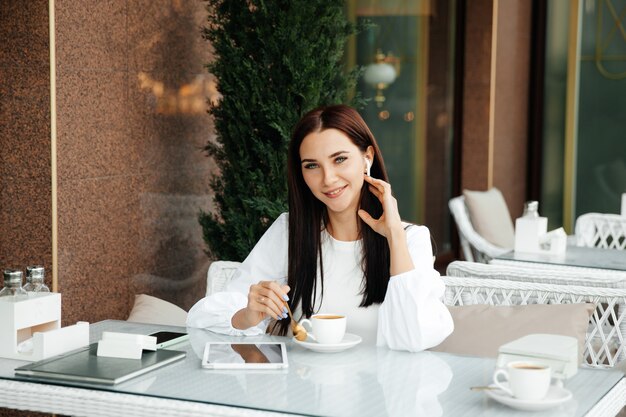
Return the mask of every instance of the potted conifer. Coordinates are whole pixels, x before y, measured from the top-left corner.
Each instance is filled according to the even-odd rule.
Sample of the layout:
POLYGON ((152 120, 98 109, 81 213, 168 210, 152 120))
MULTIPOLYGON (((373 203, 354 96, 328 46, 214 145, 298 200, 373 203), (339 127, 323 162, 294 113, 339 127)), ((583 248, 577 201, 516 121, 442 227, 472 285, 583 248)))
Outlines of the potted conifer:
POLYGON ((215 121, 216 141, 208 144, 205 149, 213 158, 220 172, 210 180, 216 209, 214 213, 201 212, 199 218, 208 252, 215 259, 242 261, 276 216, 287 210, 286 154, 292 128, 302 115, 317 106, 338 103, 361 104, 359 96, 349 99, 358 75, 358 70, 345 71, 343 60, 347 39, 356 32, 355 26, 346 19, 343 0, 251 0, 247 1, 207 0, 208 24, 203 31, 203 36, 213 47, 215 60, 206 67, 217 79, 221 101, 209 109, 215 121))

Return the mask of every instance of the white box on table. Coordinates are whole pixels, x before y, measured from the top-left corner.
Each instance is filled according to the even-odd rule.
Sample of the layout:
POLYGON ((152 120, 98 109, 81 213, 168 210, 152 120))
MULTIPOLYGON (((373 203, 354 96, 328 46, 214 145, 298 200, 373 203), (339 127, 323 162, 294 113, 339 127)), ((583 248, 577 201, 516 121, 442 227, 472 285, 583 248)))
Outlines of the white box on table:
POLYGON ((540 244, 540 239, 547 231, 547 217, 539 217, 531 218, 521 217, 516 219, 515 230, 515 244, 514 248, 515 252, 528 252, 535 253, 541 251, 540 244))
POLYGON ((88 345, 89 341, 89 324, 85 322, 79 322, 75 325, 61 328, 61 293, 29 293, 28 298, 0 297, 0 357, 30 361, 37 361, 88 345), (18 351, 18 345, 32 337, 32 350, 25 352, 18 351))

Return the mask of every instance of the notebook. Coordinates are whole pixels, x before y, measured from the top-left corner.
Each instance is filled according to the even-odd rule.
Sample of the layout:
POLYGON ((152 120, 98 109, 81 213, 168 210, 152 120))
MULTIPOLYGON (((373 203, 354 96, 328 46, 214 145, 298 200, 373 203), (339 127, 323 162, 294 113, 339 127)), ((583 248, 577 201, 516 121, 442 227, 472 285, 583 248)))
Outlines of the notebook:
POLYGON ((97 356, 98 343, 94 343, 82 349, 29 364, 15 369, 15 374, 20 376, 38 379, 112 385, 120 383, 184 358, 187 352, 170 350, 143 351, 142 359, 125 359, 97 356))

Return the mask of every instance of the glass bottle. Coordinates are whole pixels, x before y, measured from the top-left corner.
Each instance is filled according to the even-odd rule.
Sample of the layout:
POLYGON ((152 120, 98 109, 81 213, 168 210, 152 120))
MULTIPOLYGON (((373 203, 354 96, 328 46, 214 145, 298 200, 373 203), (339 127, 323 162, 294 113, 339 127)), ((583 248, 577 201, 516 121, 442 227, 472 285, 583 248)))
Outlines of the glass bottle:
POLYGON ((43 266, 28 266, 26 269, 26 279, 27 283, 23 288, 28 292, 50 292, 49 288, 44 284, 44 278, 45 270, 43 266))
POLYGON ((525 203, 524 208, 523 216, 521 217, 528 218, 537 218, 539 217, 538 208, 538 201, 529 201, 525 203))
POLYGON ((27 293, 22 287, 22 279, 23 275, 22 271, 18 270, 7 269, 3 271, 4 284, 4 288, 0 292, 0 297, 27 297, 27 293))

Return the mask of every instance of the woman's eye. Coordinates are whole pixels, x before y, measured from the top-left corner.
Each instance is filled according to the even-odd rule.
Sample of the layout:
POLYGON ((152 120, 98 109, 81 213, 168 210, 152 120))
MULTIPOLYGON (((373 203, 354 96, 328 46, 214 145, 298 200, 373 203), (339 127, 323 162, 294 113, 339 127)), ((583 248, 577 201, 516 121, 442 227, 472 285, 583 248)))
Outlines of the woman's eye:
POLYGON ((340 156, 336 158, 335 161, 338 164, 343 163, 346 159, 347 161, 347 157, 343 156, 340 156))
POLYGON ((312 169, 317 168, 318 165, 315 163, 308 163, 304 165, 304 168, 307 169, 312 169))

